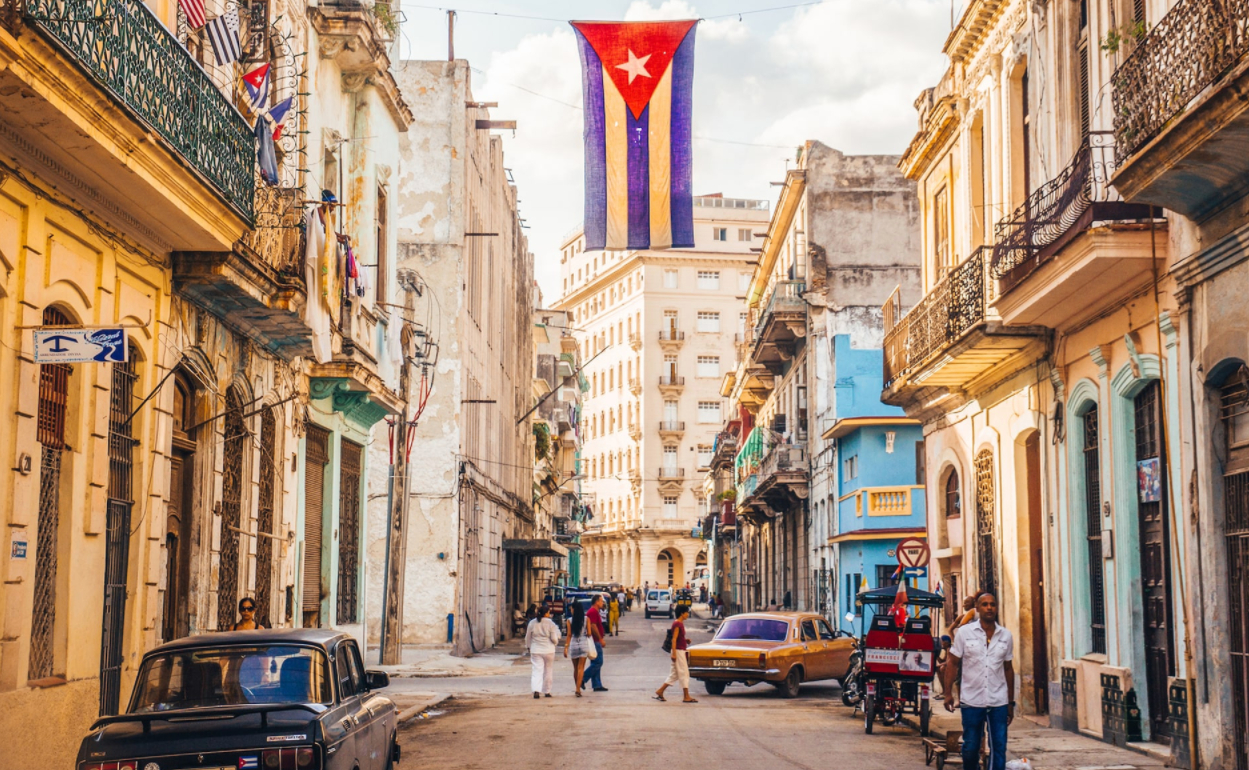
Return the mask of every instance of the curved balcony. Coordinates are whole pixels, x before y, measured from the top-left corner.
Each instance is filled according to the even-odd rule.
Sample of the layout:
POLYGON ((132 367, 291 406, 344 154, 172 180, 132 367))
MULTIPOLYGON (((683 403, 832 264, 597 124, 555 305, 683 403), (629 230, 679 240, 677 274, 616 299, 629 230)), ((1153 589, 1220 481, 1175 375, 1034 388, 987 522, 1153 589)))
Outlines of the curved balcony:
POLYGON ((660 391, 665 397, 678 396, 683 392, 685 381, 684 376, 669 375, 659 376, 659 387, 660 391))
POLYGON ((681 421, 661 421, 659 424, 659 433, 661 437, 668 438, 678 438, 682 436, 685 430, 685 422, 681 421))
POLYGON ((643 339, 641 334, 631 334, 627 336, 629 344, 632 350, 639 351, 643 345, 643 339))

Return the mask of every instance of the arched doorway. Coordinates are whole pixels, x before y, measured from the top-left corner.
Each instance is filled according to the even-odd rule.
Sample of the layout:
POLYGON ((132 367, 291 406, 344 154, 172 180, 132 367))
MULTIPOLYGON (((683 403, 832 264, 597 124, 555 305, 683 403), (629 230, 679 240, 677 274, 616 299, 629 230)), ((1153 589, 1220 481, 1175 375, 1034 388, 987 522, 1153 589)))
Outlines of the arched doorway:
POLYGON ((682 585, 685 581, 684 560, 679 551, 674 548, 666 548, 657 555, 657 579, 660 583, 670 586, 682 585))
POLYGON ((161 638, 166 642, 189 634, 189 611, 192 516, 192 479, 195 448, 195 411, 196 395, 191 382, 182 371, 177 371, 174 382, 173 428, 171 437, 169 494, 167 506, 166 547, 166 587, 161 638))

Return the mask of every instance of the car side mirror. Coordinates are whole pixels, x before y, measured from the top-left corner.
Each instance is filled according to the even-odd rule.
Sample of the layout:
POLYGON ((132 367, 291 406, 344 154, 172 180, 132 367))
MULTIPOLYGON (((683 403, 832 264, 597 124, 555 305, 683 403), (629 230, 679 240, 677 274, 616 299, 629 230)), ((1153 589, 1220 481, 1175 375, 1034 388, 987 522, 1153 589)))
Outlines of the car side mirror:
POLYGON ((376 670, 369 670, 365 672, 365 686, 369 691, 383 689, 388 687, 390 683, 390 679, 387 672, 376 670))

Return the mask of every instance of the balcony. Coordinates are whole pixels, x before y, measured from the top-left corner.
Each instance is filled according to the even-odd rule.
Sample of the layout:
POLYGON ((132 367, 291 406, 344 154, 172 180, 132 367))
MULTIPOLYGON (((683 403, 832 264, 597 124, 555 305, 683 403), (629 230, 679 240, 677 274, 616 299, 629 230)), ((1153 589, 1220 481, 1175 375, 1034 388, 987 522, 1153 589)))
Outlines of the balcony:
POLYGON ((964 389, 996 368, 1000 371, 1046 333, 1045 329, 1003 326, 993 307, 996 297, 995 283, 989 270, 992 247, 981 247, 941 279, 918 304, 902 317, 896 294, 885 305, 884 391, 881 401, 898 406, 909 403, 919 389, 933 387, 964 389))
POLYGON ((345 77, 344 85, 367 82, 375 88, 379 99, 398 123, 404 126, 411 124, 413 115, 403 99, 392 74, 389 53, 399 28, 398 4, 385 0, 320 0, 308 8, 308 17, 317 33, 320 59, 334 61, 345 77))
POLYGON ((1243 150, 1249 141, 1249 101, 1244 97, 1249 81, 1249 0, 1183 0, 1172 7, 1135 47, 1114 74, 1113 110, 1119 168, 1112 181, 1126 200, 1169 208, 1191 219, 1201 219, 1223 207, 1230 200, 1244 195, 1249 177, 1249 155, 1243 150))
POLYGON ((713 470, 731 465, 732 461, 736 455, 738 448, 737 431, 727 430, 719 433, 716 437, 710 466, 713 470))
POLYGON ((672 329, 662 330, 658 333, 658 338, 661 348, 670 352, 678 350, 682 347, 685 339, 685 335, 683 331, 672 329))
POLYGON ((764 366, 774 373, 779 373, 793 356, 806 334, 807 307, 801 295, 806 288, 804 281, 782 281, 775 285, 756 326, 751 359, 752 363, 764 366))
POLYGON ((157 16, 140 0, 0 0, 0 28, 5 28, 0 79, 0 140, 4 155, 56 187, 69 190, 83 210, 141 241, 144 247, 159 252, 182 250, 228 250, 253 221, 255 138, 247 122, 157 16))
POLYGON ((748 365, 742 370, 739 397, 740 401, 743 406, 756 408, 762 406, 767 400, 774 388, 776 375, 768 367, 761 365, 748 365))
POLYGON ((734 530, 736 526, 736 505, 734 501, 730 500, 724 500, 720 502, 720 519, 719 523, 722 531, 734 530))
POLYGON ((659 389, 662 395, 666 397, 672 397, 679 396, 683 391, 686 379, 682 376, 670 375, 659 376, 659 389))
POLYGON ((643 346, 643 338, 641 334, 628 334, 628 343, 632 350, 636 351, 640 351, 643 346))
POLYGON ((657 478, 662 482, 666 480, 684 480, 685 476, 685 468, 663 466, 659 469, 657 478))
POLYGON ((338 344, 329 363, 309 363, 310 394, 313 399, 332 398, 331 407, 366 430, 385 416, 398 414, 403 406, 401 399, 380 376, 377 365, 379 332, 377 316, 360 301, 345 301, 340 310, 338 344))
POLYGON ((635 396, 639 396, 642 390, 641 378, 633 378, 629 380, 628 387, 631 394, 635 396))
POLYGON ((755 495, 768 496, 774 492, 784 491, 799 499, 806 499, 809 476, 809 468, 806 449, 798 445, 775 445, 762 460, 758 474, 758 485, 755 495))
POLYGON ((683 434, 685 430, 685 423, 682 421, 661 421, 659 424, 659 433, 661 437, 668 438, 680 438, 683 434))
POLYGON ((1124 203, 1109 181, 1115 167, 1115 139, 1111 132, 1093 132, 1087 137, 1070 164, 1052 180, 1039 188, 1011 215, 997 224, 990 271, 998 279, 1001 296, 995 305, 1003 322, 1010 325, 1040 324, 1061 329, 1131 295, 1152 276, 1150 232, 1150 217, 1162 214, 1148 205, 1124 203), (1088 294, 1089 286, 1098 286, 1096 301, 1088 294))
POLYGON ((641 426, 636 423, 631 423, 628 428, 628 435, 632 441, 640 441, 642 434, 641 426))

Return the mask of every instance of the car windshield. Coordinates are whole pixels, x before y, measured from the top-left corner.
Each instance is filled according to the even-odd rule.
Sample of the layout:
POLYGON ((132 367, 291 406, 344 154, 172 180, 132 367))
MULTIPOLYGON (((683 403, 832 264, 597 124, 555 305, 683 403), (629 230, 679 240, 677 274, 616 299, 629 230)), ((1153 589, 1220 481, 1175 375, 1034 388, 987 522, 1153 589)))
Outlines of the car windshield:
POLYGON ((780 620, 755 618, 729 618, 721 626, 715 637, 716 640, 758 640, 779 642, 786 640, 788 633, 788 622, 780 620))
POLYGON ((220 706, 279 703, 330 703, 332 698, 328 665, 324 653, 312 648, 288 645, 250 645, 178 650, 146 659, 139 673, 130 713, 139 713, 220 706))

